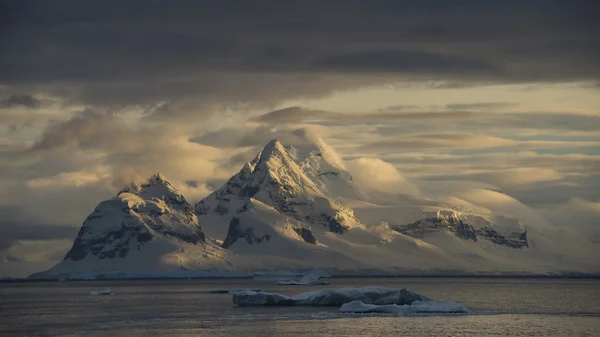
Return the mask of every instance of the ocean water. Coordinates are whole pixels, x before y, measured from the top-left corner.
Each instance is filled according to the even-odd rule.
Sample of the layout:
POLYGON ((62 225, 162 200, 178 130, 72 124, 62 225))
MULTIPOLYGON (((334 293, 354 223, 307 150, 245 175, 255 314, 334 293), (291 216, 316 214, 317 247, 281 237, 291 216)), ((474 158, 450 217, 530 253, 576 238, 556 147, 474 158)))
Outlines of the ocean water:
POLYGON ((600 280, 532 279, 439 279, 373 278, 347 279, 335 278, 326 286, 279 286, 269 282, 259 282, 247 279, 239 280, 132 280, 110 281, 0 284, 0 335, 12 336, 59 335, 126 336, 400 336, 600 336, 600 280), (342 314, 334 307, 237 307, 232 304, 231 295, 208 293, 216 289, 254 288, 291 295, 302 292, 330 288, 363 286, 405 287, 428 296, 437 301, 453 301, 466 305, 472 313, 438 315, 342 314), (101 290, 108 287, 115 293, 110 296, 90 296, 91 291, 101 290))

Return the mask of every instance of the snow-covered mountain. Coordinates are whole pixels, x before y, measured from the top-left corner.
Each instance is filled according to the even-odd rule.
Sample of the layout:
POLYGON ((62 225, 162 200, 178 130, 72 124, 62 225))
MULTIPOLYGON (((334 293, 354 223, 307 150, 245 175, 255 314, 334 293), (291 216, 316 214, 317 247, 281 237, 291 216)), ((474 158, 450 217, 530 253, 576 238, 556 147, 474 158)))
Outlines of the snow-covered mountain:
POLYGON ((76 274, 120 270, 168 270, 217 268, 231 269, 232 254, 216 245, 207 239, 189 202, 160 174, 156 174, 142 184, 135 184, 120 191, 116 197, 100 203, 84 222, 72 247, 61 262, 49 270, 38 274, 33 277, 52 277, 76 274))
POLYGON ((335 274, 360 274, 529 273, 598 272, 599 258, 589 243, 562 229, 553 229, 540 225, 536 218, 525 213, 522 220, 478 206, 443 202, 402 191, 377 193, 356 183, 339 154, 321 139, 302 130, 293 132, 302 142, 285 145, 275 139, 271 141, 220 188, 193 206, 159 173, 142 184, 136 184, 124 189, 114 198, 100 203, 85 221, 71 249, 58 265, 32 277, 61 277, 81 273, 94 274, 121 271, 139 271, 153 276, 148 271, 212 270, 216 273, 248 273, 261 270, 286 270, 301 271, 316 268, 326 269, 335 274))
POLYGON ((274 268, 287 268, 311 266, 333 269, 339 272, 433 273, 541 273, 572 270, 587 271, 593 270, 596 257, 585 260, 581 254, 563 254, 569 249, 556 249, 561 240, 560 234, 547 231, 509 216, 488 211, 480 214, 468 207, 432 201, 398 191, 397 195, 379 195, 372 199, 372 193, 365 193, 355 182, 338 154, 322 140, 299 129, 295 135, 305 140, 304 144, 283 145, 277 140, 270 141, 258 155, 220 188, 196 205, 195 210, 210 235, 224 240, 223 247, 245 256, 251 256, 274 268))

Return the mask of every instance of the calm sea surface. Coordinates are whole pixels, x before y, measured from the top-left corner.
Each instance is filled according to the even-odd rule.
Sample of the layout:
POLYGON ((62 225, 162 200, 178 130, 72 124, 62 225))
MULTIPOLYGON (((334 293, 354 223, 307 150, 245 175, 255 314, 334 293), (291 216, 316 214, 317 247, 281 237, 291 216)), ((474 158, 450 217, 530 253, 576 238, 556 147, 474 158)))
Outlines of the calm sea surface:
POLYGON ((0 335, 13 336, 56 335, 137 336, 297 336, 301 335, 312 336, 600 336, 600 280, 496 279, 371 279, 330 279, 330 286, 278 286, 271 283, 248 280, 151 280, 0 284, 0 335), (229 294, 211 294, 206 291, 219 289, 254 288, 291 295, 300 292, 330 288, 376 286, 405 287, 428 296, 437 301, 454 301, 464 304, 471 310, 471 314, 433 315, 342 314, 334 307, 234 307, 229 294), (101 290, 109 286, 115 293, 111 296, 90 296, 90 291, 101 290))

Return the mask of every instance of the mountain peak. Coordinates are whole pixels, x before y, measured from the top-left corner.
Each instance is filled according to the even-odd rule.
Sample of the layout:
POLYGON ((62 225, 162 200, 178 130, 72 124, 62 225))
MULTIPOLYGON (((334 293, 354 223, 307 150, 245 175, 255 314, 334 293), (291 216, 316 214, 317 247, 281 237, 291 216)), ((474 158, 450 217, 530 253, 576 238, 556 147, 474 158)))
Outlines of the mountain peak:
POLYGON ((266 158, 270 157, 273 153, 287 153, 284 146, 277 139, 273 139, 267 143, 263 149, 261 153, 261 158, 266 158))
POLYGON ((158 172, 153 175, 147 180, 147 183, 151 184, 154 183, 159 183, 168 182, 160 172, 158 172))
POLYGON ((289 216, 297 220, 312 223, 318 223, 328 228, 333 232, 341 233, 359 224, 352 211, 326 196, 316 183, 308 176, 284 146, 277 139, 273 139, 264 148, 253 161, 244 166, 239 173, 231 177, 225 185, 198 203, 195 208, 198 215, 214 214, 221 215, 243 212, 248 199, 252 198, 272 207, 281 214, 289 216))
POLYGON ((149 190, 150 189, 154 190, 159 189, 165 189, 172 193, 176 191, 174 188, 159 171, 144 181, 140 183, 132 183, 128 186, 122 189, 117 195, 121 195, 123 193, 139 193, 145 190, 149 190))

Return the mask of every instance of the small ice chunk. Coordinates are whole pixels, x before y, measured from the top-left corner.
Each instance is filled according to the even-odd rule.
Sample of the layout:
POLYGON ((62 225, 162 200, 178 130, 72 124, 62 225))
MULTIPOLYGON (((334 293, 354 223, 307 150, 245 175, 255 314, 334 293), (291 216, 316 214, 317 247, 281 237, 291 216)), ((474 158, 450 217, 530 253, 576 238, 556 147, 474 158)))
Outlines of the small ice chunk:
POLYGON ((204 293, 215 294, 229 294, 236 293, 241 291, 250 290, 257 292, 262 291, 261 289, 254 289, 240 288, 236 288, 234 289, 218 289, 205 291, 201 291, 204 293))
POLYGON ((106 288, 106 289, 99 291, 92 291, 90 294, 94 296, 106 295, 110 295, 112 294, 112 290, 110 288, 106 288))
POLYGON ((365 313, 378 312, 382 313, 399 312, 408 312, 410 305, 398 305, 394 304, 390 305, 382 305, 366 304, 358 300, 356 300, 351 302, 343 304, 340 308, 340 312, 365 313))
POLYGON ((294 305, 294 303, 290 297, 283 295, 275 293, 255 292, 251 290, 247 289, 232 294, 234 304, 241 306, 254 306, 277 305, 294 305))
POLYGON ((463 305, 452 302, 446 302, 440 303, 432 301, 416 301, 409 305, 398 305, 394 304, 388 305, 382 305, 366 304, 361 301, 353 301, 343 304, 340 308, 340 312, 357 313, 468 313, 468 309, 463 305))
POLYGON ((320 280, 320 278, 317 274, 313 274, 312 272, 305 275, 298 281, 287 280, 278 282, 279 285, 327 285, 330 283, 320 280))
POLYGON ((244 292, 248 290, 252 291, 253 292, 262 292, 262 289, 247 289, 242 288, 238 289, 232 289, 227 293, 232 294, 237 293, 244 292))

